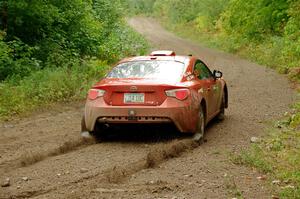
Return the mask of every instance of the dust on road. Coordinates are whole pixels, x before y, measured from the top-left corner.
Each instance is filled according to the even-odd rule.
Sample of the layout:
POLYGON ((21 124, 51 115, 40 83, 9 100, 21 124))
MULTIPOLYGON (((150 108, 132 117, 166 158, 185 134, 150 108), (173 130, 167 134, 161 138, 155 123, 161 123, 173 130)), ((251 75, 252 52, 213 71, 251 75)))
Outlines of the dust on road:
MULTIPOLYGON (((286 78, 269 69, 239 58, 235 56, 200 46, 188 40, 180 38, 166 31, 153 19, 139 17, 129 20, 130 25, 145 36, 153 46, 153 49, 168 49, 173 50, 180 54, 192 54, 198 56, 210 65, 212 69, 220 69, 228 83, 229 95, 229 108, 226 114, 226 118, 223 122, 210 124, 207 130, 207 142, 196 148, 185 145, 189 140, 185 138, 154 140, 152 135, 145 139, 129 139, 121 132, 119 137, 106 142, 83 145, 77 143, 65 150, 58 150, 69 140, 74 140, 75 144, 80 138, 79 134, 83 103, 61 106, 55 111, 48 111, 24 119, 2 124, 0 128, 0 173, 2 182, 7 176, 10 180, 10 187, 0 187, 0 198, 151 198, 228 198, 240 193, 246 198, 269 198, 272 194, 262 181, 255 179, 260 174, 251 169, 233 164, 228 160, 228 152, 237 152, 248 146, 250 137, 255 136, 262 136, 265 132, 266 122, 280 117, 295 100, 296 95, 290 87, 286 78), (34 154, 49 154, 38 160, 22 166, 12 167, 29 151, 34 154), (62 151, 53 154, 48 151, 62 151)), ((141 132, 136 132, 137 137, 142 137, 141 132)), ((167 133, 162 130, 161 134, 167 133)))

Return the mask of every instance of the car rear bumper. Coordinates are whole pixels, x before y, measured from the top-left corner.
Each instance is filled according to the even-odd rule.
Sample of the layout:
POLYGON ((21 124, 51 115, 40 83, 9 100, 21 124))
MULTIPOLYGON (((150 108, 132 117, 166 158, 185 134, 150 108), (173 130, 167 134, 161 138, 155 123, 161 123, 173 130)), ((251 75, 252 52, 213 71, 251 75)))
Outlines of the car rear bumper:
POLYGON ((104 102, 103 98, 99 98, 95 100, 87 100, 85 108, 85 120, 86 126, 89 131, 93 131, 95 126, 96 122, 103 123, 169 123, 174 123, 178 130, 182 132, 194 132, 197 120, 197 108, 192 106, 191 100, 189 99, 182 101, 180 101, 174 98, 167 98, 161 105, 157 106, 114 106, 108 105, 104 102))

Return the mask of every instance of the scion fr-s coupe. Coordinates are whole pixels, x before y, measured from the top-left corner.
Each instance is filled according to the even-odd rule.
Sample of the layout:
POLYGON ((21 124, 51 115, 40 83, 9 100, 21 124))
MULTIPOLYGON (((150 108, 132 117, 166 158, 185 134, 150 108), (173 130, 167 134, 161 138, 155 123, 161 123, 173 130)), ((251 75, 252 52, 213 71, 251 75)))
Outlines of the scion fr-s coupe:
POLYGON ((101 130, 103 126, 109 126, 114 124, 129 123, 139 124, 150 123, 173 123, 180 132, 185 133, 194 133, 193 139, 197 141, 203 140, 204 133, 206 124, 215 117, 222 119, 224 118, 224 111, 228 106, 228 92, 226 83, 222 77, 222 72, 214 70, 213 73, 204 62, 193 56, 178 56, 172 51, 156 51, 147 56, 141 56, 123 59, 108 73, 104 79, 97 83, 89 90, 86 102, 84 115, 82 121, 82 133, 88 133, 101 138, 101 130))

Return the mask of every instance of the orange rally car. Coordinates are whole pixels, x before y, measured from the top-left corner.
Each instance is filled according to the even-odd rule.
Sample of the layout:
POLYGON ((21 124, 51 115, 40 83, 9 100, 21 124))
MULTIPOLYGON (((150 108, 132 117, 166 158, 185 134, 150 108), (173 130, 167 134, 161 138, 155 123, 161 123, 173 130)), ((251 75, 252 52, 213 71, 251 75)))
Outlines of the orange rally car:
POLYGON ((197 141, 202 140, 206 124, 215 117, 222 119, 224 118, 224 111, 228 106, 228 89, 220 71, 211 71, 204 62, 193 56, 181 56, 177 55, 172 51, 154 51, 148 56, 141 56, 123 59, 108 73, 104 79, 97 83, 89 90, 86 102, 84 115, 82 121, 82 134, 88 133, 94 135, 101 136, 101 130, 104 125, 108 126, 112 124, 129 123, 173 123, 181 133, 194 133, 193 138, 197 141))

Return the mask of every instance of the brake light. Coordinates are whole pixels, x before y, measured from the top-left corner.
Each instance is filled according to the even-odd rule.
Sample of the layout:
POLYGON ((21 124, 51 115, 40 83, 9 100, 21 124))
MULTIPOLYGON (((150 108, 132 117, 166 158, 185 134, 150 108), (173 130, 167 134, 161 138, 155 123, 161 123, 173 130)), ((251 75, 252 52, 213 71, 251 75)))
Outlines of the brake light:
POLYGON ((166 95, 170 97, 173 97, 179 100, 184 100, 188 97, 189 93, 189 89, 172 89, 174 90, 169 90, 165 91, 166 95))
POLYGON ((96 98, 104 96, 105 92, 104 90, 98 89, 90 89, 88 93, 88 98, 92 100, 96 99, 96 98))

